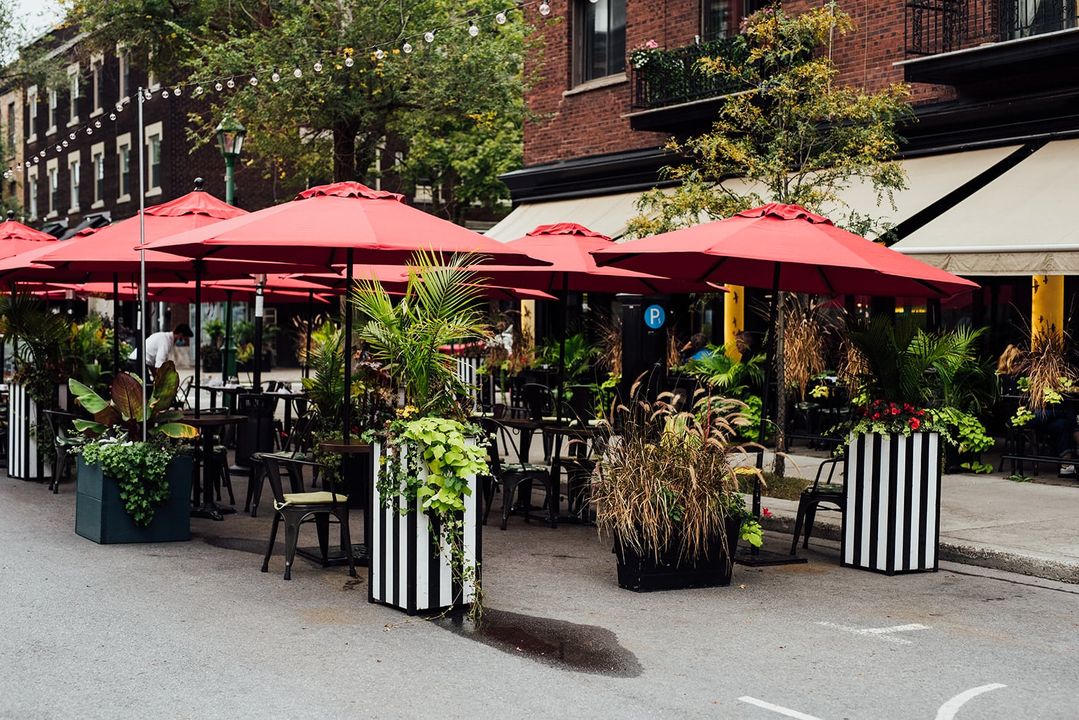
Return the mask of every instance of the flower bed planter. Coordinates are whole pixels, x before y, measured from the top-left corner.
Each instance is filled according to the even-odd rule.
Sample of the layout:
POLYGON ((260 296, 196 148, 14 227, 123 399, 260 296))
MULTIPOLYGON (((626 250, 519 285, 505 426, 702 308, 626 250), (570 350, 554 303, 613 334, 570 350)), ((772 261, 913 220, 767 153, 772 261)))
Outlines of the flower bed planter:
MULTIPOLYGON (((464 498, 466 510, 460 515, 463 522, 463 552, 456 559, 448 547, 439 548, 439 529, 428 514, 422 511, 418 500, 402 515, 401 496, 395 496, 386 508, 375 480, 371 482, 370 528, 368 538, 370 557, 368 568, 369 601, 395 607, 411 615, 453 607, 467 606, 476 599, 476 586, 479 579, 481 556, 480 494, 477 482, 474 475, 468 482, 472 492, 464 498)), ((374 465, 377 473, 383 462, 382 444, 376 442, 373 447, 374 465)), ((401 448, 401 453, 414 452, 413 448, 407 445, 401 448)), ((421 477, 428 472, 421 461, 421 477)))
POLYGON ((100 544, 148 542, 164 542, 185 541, 190 539, 191 486, 193 466, 191 457, 179 454, 168 464, 167 475, 170 491, 168 499, 156 512, 150 524, 144 527, 137 526, 126 511, 120 497, 119 484, 115 479, 104 475, 100 465, 87 465, 80 456, 78 463, 75 530, 77 534, 100 544))
POLYGON ((845 494, 841 556, 843 566, 890 574, 936 571, 938 566, 941 453, 940 435, 935 432, 917 433, 868 434, 852 436, 848 444, 845 467, 845 494))
MULTIPOLYGON (((40 480, 50 476, 52 472, 50 459, 53 449, 39 445, 34 428, 40 424, 48 422, 41 412, 36 401, 32 399, 25 385, 14 383, 10 385, 8 420, 8 445, 7 449, 8 473, 11 478, 27 480, 40 480)), ((59 398, 66 401, 66 388, 62 388, 65 392, 59 392, 59 398)), ((66 403, 62 402, 60 407, 66 407, 66 403)))
POLYGON ((622 588, 639 592, 693 588, 725 586, 730 584, 732 572, 732 560, 739 539, 741 519, 729 518, 726 523, 727 547, 726 553, 721 538, 717 537, 712 540, 706 556, 695 562, 689 562, 679 558, 678 549, 668 549, 660 554, 658 563, 651 555, 642 557, 634 549, 622 544, 616 536, 614 550, 617 560, 618 584, 622 588))

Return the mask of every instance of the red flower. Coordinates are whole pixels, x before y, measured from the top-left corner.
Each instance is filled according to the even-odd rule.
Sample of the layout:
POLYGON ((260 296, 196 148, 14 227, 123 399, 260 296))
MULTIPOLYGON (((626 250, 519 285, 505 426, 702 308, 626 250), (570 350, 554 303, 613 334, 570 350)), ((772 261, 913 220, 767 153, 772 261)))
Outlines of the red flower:
POLYGON ((918 410, 916 414, 920 417, 922 417, 925 415, 925 411, 923 410, 918 410))
POLYGON ((874 420, 879 420, 881 416, 879 412, 875 412, 872 416, 874 420))
POLYGON ((910 418, 910 426, 912 430, 918 430, 920 426, 921 422, 918 418, 910 418))
POLYGON ((891 413, 894 417, 894 415, 898 415, 900 413, 900 409, 897 407, 893 406, 891 409, 891 413))
POLYGON ((773 517, 773 513, 771 512, 769 508, 765 507, 761 509, 761 517, 765 519, 769 519, 773 517))

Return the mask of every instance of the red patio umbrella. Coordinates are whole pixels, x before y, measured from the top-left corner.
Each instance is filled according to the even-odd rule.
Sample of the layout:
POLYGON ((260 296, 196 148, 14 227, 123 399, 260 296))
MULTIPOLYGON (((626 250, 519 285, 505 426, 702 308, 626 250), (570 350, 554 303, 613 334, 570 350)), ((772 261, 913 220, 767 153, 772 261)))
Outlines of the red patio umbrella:
POLYGON ((8 211, 6 220, 0 223, 0 258, 5 258, 40 247, 42 243, 57 243, 57 238, 49 234, 31 228, 15 220, 13 211, 8 211))
MULTIPOLYGON (((207 257, 290 262, 296 261, 328 267, 345 265, 347 285, 351 286, 353 264, 406 264, 419 250, 443 253, 479 253, 491 260, 507 264, 544 264, 493 240, 407 205, 402 195, 371 189, 357 182, 340 182, 313 188, 298 194, 295 200, 222 222, 216 226, 194 230, 148 244, 146 248, 199 258, 207 257)), ((350 406, 345 403, 343 436, 347 444, 350 437, 350 406)), ((345 312, 345 337, 351 339, 352 313, 345 312)), ((345 362, 345 387, 351 386, 351 362, 345 362)), ((345 347, 346 356, 351 356, 351 347, 345 347)))
MULTIPOLYGON (((738 213, 733 217, 625 243, 593 253, 598 264, 641 270, 646 268, 664 275, 702 281, 727 282, 772 290, 760 426, 762 442, 765 435, 770 395, 769 375, 773 364, 778 292, 787 291, 826 295, 849 294, 884 296, 944 297, 978 287, 974 282, 952 275, 835 226, 830 220, 798 206, 773 203, 738 213)), ((753 498, 753 511, 760 515, 760 487, 756 485, 753 498)))
MULTIPOLYGON (((409 274, 408 268, 400 265, 356 265, 353 269, 353 277, 361 280, 366 279, 376 280, 390 294, 403 292, 407 285, 409 274)), ((556 300, 555 296, 540 290, 482 283, 477 283, 476 287, 480 289, 484 298, 491 300, 556 300)), ((344 275, 336 273, 298 273, 291 276, 297 279, 321 286, 324 290, 328 288, 343 290, 347 281, 344 275)))

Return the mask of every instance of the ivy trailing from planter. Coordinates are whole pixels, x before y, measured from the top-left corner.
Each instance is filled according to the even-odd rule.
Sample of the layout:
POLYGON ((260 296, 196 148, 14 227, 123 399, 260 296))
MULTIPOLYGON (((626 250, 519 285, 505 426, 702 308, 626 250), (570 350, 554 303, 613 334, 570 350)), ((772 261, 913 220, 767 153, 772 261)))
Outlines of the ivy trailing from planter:
POLYGON ((167 477, 168 466, 174 455, 172 449, 148 443, 105 440, 86 444, 81 451, 84 462, 91 465, 98 464, 105 475, 116 480, 125 509, 137 526, 145 527, 151 523, 158 508, 166 502, 170 493, 167 477))

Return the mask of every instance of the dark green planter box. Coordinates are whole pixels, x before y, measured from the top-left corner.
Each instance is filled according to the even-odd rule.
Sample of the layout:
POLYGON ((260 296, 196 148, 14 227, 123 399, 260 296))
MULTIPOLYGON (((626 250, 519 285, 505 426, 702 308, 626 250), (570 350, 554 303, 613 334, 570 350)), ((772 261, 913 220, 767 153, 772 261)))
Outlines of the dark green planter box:
POLYGON ((100 544, 186 541, 190 539, 191 486, 193 467, 192 457, 179 455, 171 461, 166 472, 171 492, 168 499, 157 511, 147 527, 137 527, 126 511, 120 498, 118 483, 113 478, 104 476, 100 465, 87 465, 80 456, 78 463, 75 530, 77 534, 100 544))

